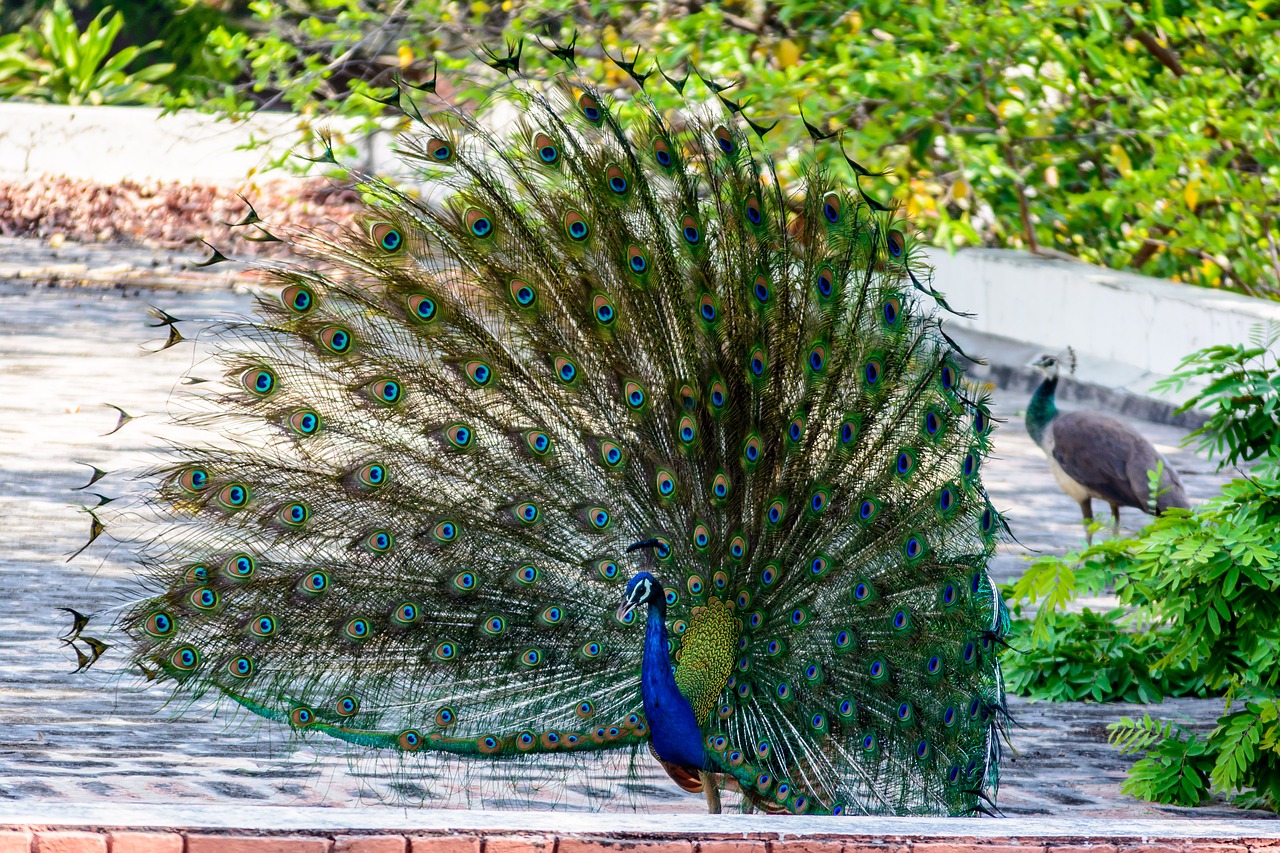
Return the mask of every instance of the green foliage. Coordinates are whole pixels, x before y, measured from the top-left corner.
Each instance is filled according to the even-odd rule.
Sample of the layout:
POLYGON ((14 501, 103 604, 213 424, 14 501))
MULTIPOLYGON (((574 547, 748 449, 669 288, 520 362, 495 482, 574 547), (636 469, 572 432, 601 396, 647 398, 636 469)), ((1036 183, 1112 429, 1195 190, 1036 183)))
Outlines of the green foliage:
POLYGON ((1220 457, 1219 467, 1267 459, 1280 459, 1280 360, 1274 348, 1280 337, 1280 326, 1269 324, 1254 330, 1250 345, 1225 345, 1210 347, 1187 356, 1173 375, 1157 384, 1156 390, 1179 390, 1194 379, 1209 379, 1208 385, 1184 404, 1179 412, 1197 408, 1211 411, 1208 421, 1190 436, 1198 441, 1198 449, 1220 457))
POLYGON ((1197 806, 1209 796, 1210 776, 1215 763, 1210 744, 1195 734, 1173 723, 1158 721, 1145 714, 1138 722, 1126 716, 1108 727, 1110 744, 1119 748, 1122 754, 1145 753, 1144 757, 1132 766, 1128 777, 1121 787, 1124 792, 1147 801, 1186 806, 1197 806))
POLYGON ((1007 688, 1017 695, 1054 701, 1139 702, 1161 702, 1165 696, 1206 695, 1203 681, 1185 669, 1153 670, 1153 664, 1164 657, 1171 641, 1167 631, 1153 629, 1135 632, 1125 628, 1125 611, 1119 607, 1101 614, 1085 608, 1082 613, 1060 613, 1053 611, 1042 627, 1047 636, 1034 642, 1029 620, 1014 620, 1009 650, 1001 660, 1007 688))
MULTIPOLYGON (((367 118, 385 110, 376 100, 346 97, 352 92, 389 96, 394 73, 420 84, 438 59, 449 96, 483 100, 450 72, 473 62, 476 43, 500 50, 504 34, 566 42, 576 28, 582 65, 624 93, 631 81, 602 55, 643 47, 642 70, 655 58, 672 74, 683 74, 689 62, 714 79, 738 82, 729 93, 758 122, 782 121, 771 136, 807 149, 800 112, 823 132, 847 130, 846 151, 859 163, 895 170, 886 183, 865 182, 875 195, 893 194, 938 245, 986 244, 1061 251, 1118 268, 1273 297, 1280 295, 1280 222, 1280 148, 1271 128, 1280 99, 1280 4, 1272 0, 1163 0, 1142 5, 1117 1, 946 3, 935 0, 868 0, 851 6, 810 0, 743 0, 711 4, 624 3, 609 0, 408 1, 387 16, 384 5, 361 0, 255 1, 253 33, 216 32, 209 41, 210 62, 237 65, 251 83, 209 102, 231 113, 263 103, 367 118)), ((522 65, 534 74, 559 63, 530 43, 522 65)), ((668 89, 655 74, 648 88, 662 98, 668 89)))
POLYGON ((139 57, 156 48, 156 43, 112 51, 124 23, 123 15, 105 8, 81 31, 65 0, 57 0, 36 26, 28 26, 0 43, 0 95, 68 104, 133 104, 154 102, 164 90, 151 85, 172 72, 174 66, 166 64, 149 65, 131 73, 125 70, 139 57))

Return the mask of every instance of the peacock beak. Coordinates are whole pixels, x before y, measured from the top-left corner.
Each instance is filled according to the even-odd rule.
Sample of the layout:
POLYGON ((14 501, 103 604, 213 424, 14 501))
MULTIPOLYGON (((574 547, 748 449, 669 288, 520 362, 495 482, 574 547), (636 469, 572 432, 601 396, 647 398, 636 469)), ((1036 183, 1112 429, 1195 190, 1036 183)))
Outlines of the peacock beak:
POLYGON ((634 609, 636 604, 628 598, 625 598, 617 608, 616 615, 619 620, 624 620, 634 609))

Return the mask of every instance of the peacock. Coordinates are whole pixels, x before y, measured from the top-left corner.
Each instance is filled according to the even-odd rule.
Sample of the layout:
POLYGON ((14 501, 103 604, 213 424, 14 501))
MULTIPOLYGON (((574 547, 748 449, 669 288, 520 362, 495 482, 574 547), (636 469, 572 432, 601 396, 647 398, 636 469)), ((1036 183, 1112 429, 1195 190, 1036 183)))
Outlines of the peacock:
MULTIPOLYGON (((401 85, 397 101, 412 121, 399 149, 421 188, 359 175, 366 213, 341 235, 289 234, 295 260, 258 263, 271 285, 251 316, 212 327, 218 377, 188 376, 181 423, 199 432, 167 450, 127 517, 149 519, 137 535, 138 595, 112 618, 132 670, 183 702, 207 695, 240 706, 302 739, 323 735, 395 759, 408 775, 422 757, 504 764, 511 779, 537 761, 583 772, 607 750, 653 759, 717 811, 719 789, 741 791, 744 807, 789 813, 974 814, 992 807, 1007 714, 997 652, 1009 617, 985 567, 1007 528, 981 484, 993 426, 986 399, 964 378, 965 357, 942 330, 943 297, 929 285, 921 246, 906 222, 857 183, 874 174, 848 159, 859 180, 843 187, 822 162, 844 148, 808 124, 817 154, 774 160, 763 142, 768 130, 698 72, 654 77, 619 59, 630 83, 603 90, 578 70, 574 47, 552 47, 558 69, 545 81, 524 76, 518 47, 491 59, 511 120, 496 129, 426 88, 401 85), (669 85, 685 107, 660 111, 647 91, 669 85)), ((158 314, 176 344, 178 319, 158 314)))
MULTIPOLYGON (((1124 506, 1137 508, 1149 514, 1161 513, 1170 507, 1189 508, 1189 500, 1177 471, 1159 454, 1147 439, 1119 420, 1096 412, 1079 411, 1060 414, 1056 407, 1056 393, 1063 356, 1046 353, 1038 356, 1029 364, 1044 377, 1030 401, 1025 420, 1028 433, 1047 455, 1054 478, 1064 492, 1078 502, 1086 530, 1086 542, 1091 545, 1093 534, 1092 499, 1097 498, 1109 504, 1113 519, 1113 534, 1119 534, 1119 507, 1124 506), (1151 477, 1159 471, 1159 486, 1154 499, 1151 493, 1151 477)), ((1076 365, 1075 351, 1068 347, 1064 354, 1069 371, 1074 373, 1076 365)))

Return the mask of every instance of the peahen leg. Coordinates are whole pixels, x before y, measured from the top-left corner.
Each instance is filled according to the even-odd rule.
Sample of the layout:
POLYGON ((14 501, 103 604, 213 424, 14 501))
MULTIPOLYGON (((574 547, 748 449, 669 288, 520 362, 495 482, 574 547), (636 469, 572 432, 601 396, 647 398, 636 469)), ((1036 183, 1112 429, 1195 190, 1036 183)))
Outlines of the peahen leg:
POLYGON ((720 794, 715 774, 708 771, 700 771, 700 775, 707 804, 708 814, 717 814, 721 813, 721 803, 720 794))
POLYGON ((1091 498, 1085 497, 1079 504, 1081 509, 1086 533, 1086 544, 1091 546, 1093 533, 1092 529, 1093 517, 1091 498))

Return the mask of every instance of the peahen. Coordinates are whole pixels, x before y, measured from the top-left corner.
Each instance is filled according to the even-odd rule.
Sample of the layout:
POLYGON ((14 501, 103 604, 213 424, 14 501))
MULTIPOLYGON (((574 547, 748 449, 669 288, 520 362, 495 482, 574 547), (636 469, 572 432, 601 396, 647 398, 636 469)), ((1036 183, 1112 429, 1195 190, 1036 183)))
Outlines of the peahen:
MULTIPOLYGON (((1083 411, 1058 413, 1055 400, 1062 358, 1052 354, 1042 354, 1030 363, 1044 378, 1033 394, 1026 415, 1026 429, 1048 458, 1053 476, 1063 491, 1080 504, 1088 544, 1092 543, 1092 498, 1103 500, 1111 506, 1115 534, 1119 531, 1119 510, 1121 506, 1135 507, 1149 514, 1162 512, 1171 507, 1188 508, 1190 504, 1178 473, 1143 436, 1119 420, 1099 413, 1083 411), (1162 478, 1153 502, 1150 492, 1150 479, 1158 469, 1162 478)), ((1070 371, 1074 372, 1076 361, 1074 351, 1068 348, 1066 354, 1070 371)))
MULTIPOLYGON (((1004 527, 980 483, 992 423, 938 322, 917 244, 892 212, 856 188, 839 187, 816 160, 791 160, 785 185, 762 143, 765 132, 714 84, 680 116, 655 109, 634 63, 620 63, 637 85, 617 101, 577 73, 572 49, 556 49, 565 68, 545 84, 521 76, 517 52, 494 62, 518 119, 496 132, 441 99, 429 113, 400 95, 417 128, 401 145, 433 200, 367 176, 359 184, 369 203, 365 220, 339 240, 314 235, 293 240, 306 262, 265 266, 278 287, 251 318, 220 329, 221 384, 196 382, 200 400, 188 418, 207 438, 173 450, 144 505, 157 522, 139 542, 145 591, 119 618, 134 666, 178 696, 220 695, 303 736, 321 733, 365 749, 494 760, 559 761, 581 769, 600 750, 649 748, 686 790, 737 788, 751 806, 796 813, 964 814, 985 811, 996 786, 1005 697, 995 652, 1008 617, 985 568, 1004 527)), ((664 76, 682 94, 689 80, 664 76)))

